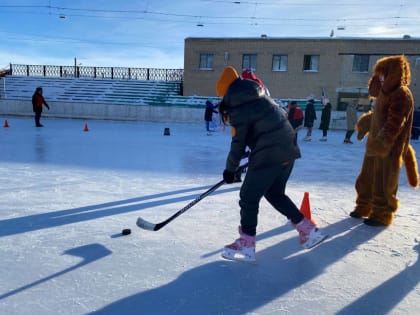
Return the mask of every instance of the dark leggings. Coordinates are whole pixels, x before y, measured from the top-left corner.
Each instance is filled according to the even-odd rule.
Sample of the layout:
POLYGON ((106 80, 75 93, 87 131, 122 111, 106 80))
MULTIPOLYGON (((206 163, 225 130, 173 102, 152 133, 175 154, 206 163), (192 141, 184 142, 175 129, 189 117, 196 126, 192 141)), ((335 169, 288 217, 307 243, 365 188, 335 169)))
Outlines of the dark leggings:
POLYGON ((36 126, 40 126, 41 125, 40 122, 41 117, 42 113, 43 112, 37 112, 39 111, 35 112, 35 122, 36 126))
POLYGON ((348 130, 346 133, 345 139, 350 140, 350 139, 354 132, 354 130, 348 130))
POLYGON ((239 206, 240 204, 241 223, 242 231, 248 235, 255 236, 258 222, 259 203, 263 195, 271 205, 278 211, 289 219, 295 224, 302 220, 303 216, 297 207, 289 197, 285 193, 285 188, 293 167, 293 161, 286 165, 282 165, 260 170, 248 170, 241 188, 239 206))

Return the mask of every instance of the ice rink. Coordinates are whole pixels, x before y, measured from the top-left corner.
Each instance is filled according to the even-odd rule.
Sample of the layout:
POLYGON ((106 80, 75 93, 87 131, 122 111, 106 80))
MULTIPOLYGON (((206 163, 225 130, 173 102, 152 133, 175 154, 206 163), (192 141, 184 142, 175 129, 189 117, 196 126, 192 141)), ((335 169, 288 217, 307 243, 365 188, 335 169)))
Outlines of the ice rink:
MULTIPOLYGON (((309 192, 313 218, 330 237, 321 245, 310 250, 303 250, 298 243, 298 234, 287 221, 265 201, 261 202, 257 240, 257 262, 253 264, 225 261, 220 256, 220 248, 236 239, 239 220, 238 195, 240 184, 225 185, 157 232, 141 230, 135 224, 138 215, 153 222, 163 221, 220 180, 230 143, 230 131, 217 131, 211 136, 206 135, 204 124, 188 124, 71 120, 42 118, 43 128, 35 128, 33 118, 2 117, 2 122, 7 119, 9 127, 0 129, 0 314, 8 315, 151 314, 224 314, 229 315, 252 314, 418 314, 420 301, 419 231, 420 225, 420 192, 407 186, 403 167, 398 195, 401 205, 393 225, 387 228, 374 228, 348 216, 354 205, 355 195, 354 184, 362 163, 365 142, 357 142, 355 135, 353 145, 343 145, 345 131, 329 131, 328 142, 320 142, 321 132, 315 129, 312 142, 302 142, 304 131, 298 135, 302 158, 297 161, 287 188, 288 195, 300 206, 304 192, 309 192), (122 236, 121 231, 126 228, 132 229, 131 235, 122 236), (164 136, 164 128, 170 128, 170 136, 164 136), (86 123, 90 131, 83 131, 86 123)), ((418 142, 413 144, 419 158, 420 146, 418 142)))

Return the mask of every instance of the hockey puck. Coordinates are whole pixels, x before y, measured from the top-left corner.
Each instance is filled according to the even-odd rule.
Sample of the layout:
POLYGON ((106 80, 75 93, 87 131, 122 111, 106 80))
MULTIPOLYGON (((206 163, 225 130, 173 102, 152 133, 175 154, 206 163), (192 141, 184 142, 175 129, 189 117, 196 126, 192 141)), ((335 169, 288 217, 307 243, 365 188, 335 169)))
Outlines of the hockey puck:
POLYGON ((127 235, 131 234, 131 229, 123 229, 122 231, 122 235, 127 235))

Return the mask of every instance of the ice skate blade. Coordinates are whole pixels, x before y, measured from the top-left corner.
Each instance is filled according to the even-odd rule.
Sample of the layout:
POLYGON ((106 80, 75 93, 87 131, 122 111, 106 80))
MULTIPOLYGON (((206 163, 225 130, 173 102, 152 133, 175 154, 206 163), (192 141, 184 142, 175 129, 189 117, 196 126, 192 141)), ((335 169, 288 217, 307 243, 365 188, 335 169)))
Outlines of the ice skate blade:
POLYGON ((231 251, 228 249, 224 249, 221 254, 221 257, 228 260, 235 261, 251 263, 256 262, 255 256, 253 257, 252 257, 238 253, 237 251, 231 251))
POLYGON ((310 249, 320 244, 327 238, 328 238, 328 235, 327 235, 320 234, 313 238, 314 239, 309 240, 303 244, 302 245, 303 248, 306 249, 310 249))

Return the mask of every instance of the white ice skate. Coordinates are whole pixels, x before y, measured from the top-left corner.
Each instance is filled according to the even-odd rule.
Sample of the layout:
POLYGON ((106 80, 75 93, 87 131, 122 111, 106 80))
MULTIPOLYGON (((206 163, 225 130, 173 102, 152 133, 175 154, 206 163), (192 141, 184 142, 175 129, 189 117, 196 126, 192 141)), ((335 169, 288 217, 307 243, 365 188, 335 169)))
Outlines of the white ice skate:
POLYGON ((307 136, 302 140, 307 141, 308 141, 308 142, 312 140, 311 136, 307 136))
POLYGON ((221 256, 226 259, 239 261, 252 262, 256 261, 255 254, 255 236, 251 236, 247 235, 242 232, 241 227, 239 227, 240 238, 236 239, 232 244, 226 245, 223 249, 221 256))
POLYGON ((329 235, 324 235, 311 221, 306 218, 305 217, 302 221, 295 225, 296 230, 299 232, 300 236, 300 244, 301 244, 303 248, 308 249, 313 247, 317 245, 327 238, 328 236, 329 235))

